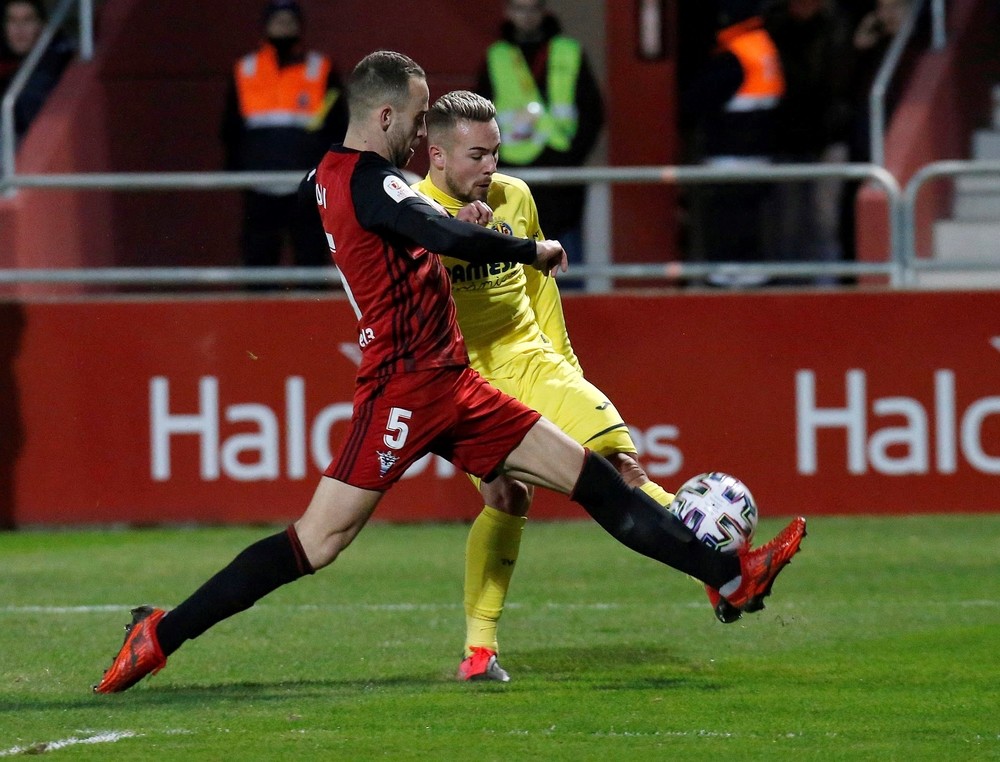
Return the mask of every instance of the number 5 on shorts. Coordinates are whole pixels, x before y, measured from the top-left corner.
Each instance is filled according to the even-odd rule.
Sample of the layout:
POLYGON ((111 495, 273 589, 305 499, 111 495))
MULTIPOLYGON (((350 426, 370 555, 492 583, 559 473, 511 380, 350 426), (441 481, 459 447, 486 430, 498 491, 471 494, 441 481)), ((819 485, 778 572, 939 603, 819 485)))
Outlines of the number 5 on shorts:
POLYGON ((404 422, 412 416, 412 411, 397 407, 393 407, 390 411, 386 427, 388 433, 384 435, 383 440, 386 446, 395 450, 401 449, 404 445, 409 432, 408 425, 404 422))

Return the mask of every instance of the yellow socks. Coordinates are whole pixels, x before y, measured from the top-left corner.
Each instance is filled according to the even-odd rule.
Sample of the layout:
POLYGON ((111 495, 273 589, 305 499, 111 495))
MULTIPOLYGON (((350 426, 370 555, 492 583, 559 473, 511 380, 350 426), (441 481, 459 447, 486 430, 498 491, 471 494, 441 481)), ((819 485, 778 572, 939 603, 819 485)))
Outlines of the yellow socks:
POLYGON ((473 523, 467 541, 465 575, 464 604, 467 628, 466 643, 466 656, 470 653, 469 649, 474 646, 498 650, 497 627, 518 555, 522 532, 527 518, 507 514, 485 505, 483 510, 473 523))
POLYGON ((667 507, 672 502, 674 495, 667 492, 655 482, 649 481, 641 485, 639 488, 647 494, 662 506, 667 507))

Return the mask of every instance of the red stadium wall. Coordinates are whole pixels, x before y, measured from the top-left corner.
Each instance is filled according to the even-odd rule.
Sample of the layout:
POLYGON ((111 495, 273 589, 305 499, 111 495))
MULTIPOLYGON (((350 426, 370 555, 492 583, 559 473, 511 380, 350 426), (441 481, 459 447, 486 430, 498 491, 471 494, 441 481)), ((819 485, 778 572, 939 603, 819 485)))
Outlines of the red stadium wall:
MULTIPOLYGON (((565 305, 571 332, 589 377, 608 393, 633 428, 642 462, 653 478, 671 488, 695 473, 716 469, 738 474, 752 487, 765 515, 998 511, 996 484, 1000 468, 1000 293, 975 292, 570 297, 565 305), (627 337, 609 348, 607 328, 632 314, 627 337)), ((0 305, 0 420, 4 433, 0 456, 0 520, 7 525, 271 521, 292 518, 303 509, 349 415, 357 350, 353 313, 346 300, 331 297, 302 300, 185 299, 9 303, 0 305)), ((435 458, 389 493, 376 516, 395 521, 471 518, 479 502, 466 478, 435 458)), ((538 501, 535 518, 583 517, 582 511, 563 497, 546 494, 538 501)))

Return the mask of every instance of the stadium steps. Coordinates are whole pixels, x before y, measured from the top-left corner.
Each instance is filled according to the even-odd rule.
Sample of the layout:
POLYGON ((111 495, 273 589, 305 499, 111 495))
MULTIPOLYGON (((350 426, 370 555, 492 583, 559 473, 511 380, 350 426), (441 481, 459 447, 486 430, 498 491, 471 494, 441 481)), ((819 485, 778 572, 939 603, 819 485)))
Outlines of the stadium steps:
MULTIPOLYGON (((934 257, 940 261, 958 260, 996 263, 996 270, 975 270, 921 273, 918 279, 919 285, 934 288, 1000 288, 1000 175, 992 176, 964 176, 955 179, 952 218, 934 223, 933 238, 934 257)), ((972 159, 1000 162, 1000 85, 996 85, 992 92, 992 124, 990 128, 977 130, 972 137, 972 159)))

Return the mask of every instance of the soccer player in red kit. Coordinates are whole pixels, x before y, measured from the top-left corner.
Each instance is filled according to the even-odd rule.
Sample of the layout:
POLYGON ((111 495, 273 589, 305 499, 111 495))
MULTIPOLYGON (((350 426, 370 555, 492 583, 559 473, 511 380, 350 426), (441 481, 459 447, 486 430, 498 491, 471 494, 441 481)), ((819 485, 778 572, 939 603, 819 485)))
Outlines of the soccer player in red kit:
POLYGON ((796 552, 805 533, 805 520, 797 517, 772 541, 740 556, 721 554, 700 543, 688 528, 639 489, 629 488, 607 460, 584 449, 535 411, 489 385, 471 367, 456 320, 449 280, 438 253, 478 263, 521 262, 546 272, 565 266, 565 253, 557 241, 534 241, 507 236, 452 217, 409 188, 399 170, 408 162, 424 134, 429 92, 423 70, 405 55, 382 50, 365 57, 352 72, 348 90, 350 121, 344 143, 329 150, 316 172, 316 197, 324 228, 357 315, 362 355, 349 430, 302 516, 283 531, 252 544, 171 612, 145 606, 134 609, 124 644, 94 692, 121 692, 165 665, 168 655, 218 622, 248 608, 273 590, 332 563, 363 527, 382 496, 414 461, 431 451, 487 481, 500 473, 570 495, 610 534, 630 548, 713 586, 735 607, 746 612, 760 610, 776 576, 796 552))

